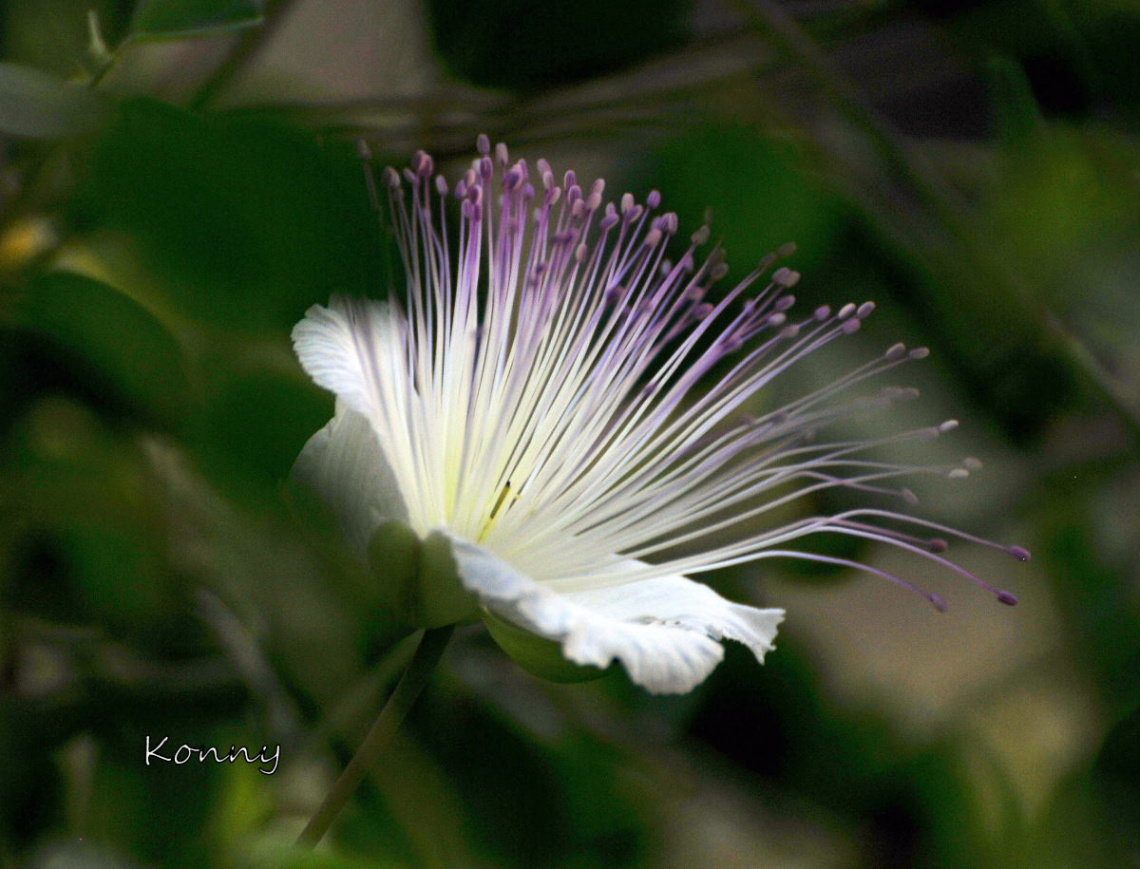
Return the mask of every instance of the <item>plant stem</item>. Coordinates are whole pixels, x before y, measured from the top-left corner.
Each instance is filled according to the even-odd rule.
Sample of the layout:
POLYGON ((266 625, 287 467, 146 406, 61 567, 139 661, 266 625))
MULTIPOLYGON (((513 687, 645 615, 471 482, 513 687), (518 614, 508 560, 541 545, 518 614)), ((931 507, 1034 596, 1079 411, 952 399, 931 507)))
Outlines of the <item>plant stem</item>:
POLYGON ((367 773, 395 735, 399 727, 427 683, 450 639, 454 625, 425 631, 408 667, 357 751, 326 796, 320 807, 299 836, 296 844, 313 848, 320 841, 367 773))

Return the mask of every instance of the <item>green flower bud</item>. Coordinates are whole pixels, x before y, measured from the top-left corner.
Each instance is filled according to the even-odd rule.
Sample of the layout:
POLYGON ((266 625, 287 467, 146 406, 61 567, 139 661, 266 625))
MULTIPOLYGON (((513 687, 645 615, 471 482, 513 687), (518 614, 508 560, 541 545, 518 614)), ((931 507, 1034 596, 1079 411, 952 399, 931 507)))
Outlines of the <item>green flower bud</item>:
POLYGON ((414 627, 433 628, 474 619, 478 616, 476 600, 464 587, 457 574, 450 543, 444 535, 434 531, 422 541, 408 525, 396 521, 383 523, 373 534, 368 545, 369 566, 379 585, 382 596, 400 617, 414 627))

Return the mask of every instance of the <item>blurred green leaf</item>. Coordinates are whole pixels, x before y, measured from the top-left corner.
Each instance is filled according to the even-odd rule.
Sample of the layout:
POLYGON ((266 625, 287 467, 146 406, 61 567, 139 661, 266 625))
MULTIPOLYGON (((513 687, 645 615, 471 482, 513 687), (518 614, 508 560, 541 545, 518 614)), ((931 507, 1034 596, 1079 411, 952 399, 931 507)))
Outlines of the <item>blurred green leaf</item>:
POLYGON ((712 209, 711 239, 723 245, 732 276, 743 277, 764 256, 790 241, 797 245, 796 268, 807 270, 828 257, 842 223, 837 201, 809 174, 807 157, 794 142, 766 138, 749 129, 703 126, 666 144, 653 157, 640 176, 663 192, 663 207, 678 212, 684 233, 698 229, 707 210, 712 209))
POLYGON ((203 468, 224 493, 240 500, 258 500, 267 496, 276 500, 278 488, 285 480, 303 445, 331 416, 331 403, 327 396, 300 375, 261 366, 248 360, 219 358, 213 368, 203 411, 193 420, 190 442, 203 468))
POLYGON ((1116 847, 1121 855, 1140 855, 1140 708, 1136 708, 1113 728, 1101 749, 1092 769, 1093 782, 1105 808, 1105 826, 1112 846, 1116 847))
POLYGON ((42 276, 29 287, 20 309, 21 320, 24 325, 50 338, 72 355, 71 361, 87 367, 97 379, 97 385, 144 409, 158 419, 169 422, 177 421, 185 411, 188 400, 188 385, 183 354, 175 339, 151 313, 125 294, 95 279, 71 273, 59 272, 42 276))
POLYGON ((263 20, 263 0, 141 0, 131 25, 131 36, 136 39, 177 39, 191 37, 216 35, 261 24, 263 20))
POLYGON ((1136 617, 1134 579, 1124 564, 1110 562, 1097 544, 1094 525, 1090 515, 1093 495, 1074 490, 1064 477, 1057 477, 1051 489, 1055 497, 1043 505, 1040 525, 1046 546, 1038 547, 1055 580, 1059 604, 1069 615, 1069 628, 1073 633, 1076 653, 1087 669, 1093 672, 1103 700, 1116 708, 1130 708, 1140 701, 1140 685, 1135 677, 1140 656, 1140 622, 1136 617))
POLYGON ((999 138, 1008 147, 1019 147, 1043 129, 1043 119, 1030 82, 1023 69, 1017 62, 1006 57, 994 56, 988 61, 986 69, 999 138))
POLYGON ((357 157, 348 146, 322 148, 307 134, 279 125, 231 117, 203 117, 147 99, 127 102, 95 152, 87 198, 88 218, 126 232, 139 245, 142 256, 172 306, 181 313, 237 333, 286 332, 313 302, 326 301, 332 292, 382 293, 382 248, 357 157))
POLYGON ((380 858, 371 854, 367 860, 338 855, 324 850, 315 853, 301 847, 280 845, 258 848, 246 860, 240 861, 238 865, 247 869, 406 869, 408 864, 401 861, 380 858))
POLYGON ((107 105, 104 97, 86 87, 69 83, 62 78, 33 68, 7 62, 0 62, 0 133, 37 138, 54 138, 87 132, 95 128, 106 116, 107 105))
POLYGON ((624 68, 683 43, 687 36, 686 19, 692 0, 578 0, 572 3, 555 0, 474 0, 462 3, 429 0, 430 25, 437 49, 451 71, 475 84, 527 91, 543 86, 562 84, 624 68))

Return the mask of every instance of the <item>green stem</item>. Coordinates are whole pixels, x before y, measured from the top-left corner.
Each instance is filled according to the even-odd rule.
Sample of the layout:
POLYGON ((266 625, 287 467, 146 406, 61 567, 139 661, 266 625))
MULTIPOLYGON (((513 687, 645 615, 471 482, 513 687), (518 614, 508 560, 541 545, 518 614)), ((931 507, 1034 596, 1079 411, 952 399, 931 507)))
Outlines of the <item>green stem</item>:
POLYGON ((321 806, 303 830, 296 843, 300 846, 315 847, 327 831, 367 773, 393 738, 402 722, 429 680, 451 636, 454 625, 426 630, 408 667, 357 751, 326 796, 321 806))

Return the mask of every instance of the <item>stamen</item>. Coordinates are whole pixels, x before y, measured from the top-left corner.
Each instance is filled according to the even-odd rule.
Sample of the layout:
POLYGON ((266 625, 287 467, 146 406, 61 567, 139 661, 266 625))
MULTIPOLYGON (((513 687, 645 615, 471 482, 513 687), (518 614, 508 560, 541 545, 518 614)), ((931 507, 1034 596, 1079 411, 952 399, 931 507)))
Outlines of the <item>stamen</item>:
POLYGON ((962 478, 982 465, 970 456, 950 468, 867 461, 861 451, 907 440, 931 440, 955 429, 955 420, 870 441, 817 442, 836 423, 917 397, 917 390, 890 386, 860 397, 857 386, 930 352, 896 343, 862 366, 757 418, 736 422, 745 403, 789 369, 828 344, 859 331, 875 303, 820 306, 800 317, 791 313, 799 273, 785 266, 760 279, 793 245, 783 245, 725 294, 709 288, 730 274, 722 251, 716 247, 701 261, 697 252, 710 240, 709 214, 681 255, 666 252, 680 225, 675 212, 658 213, 662 196, 654 189, 640 205, 632 192, 605 203, 605 182, 598 178, 585 191, 571 170, 558 180, 548 161, 538 159, 533 184, 526 159, 511 164, 507 147, 480 135, 475 159, 450 190, 459 215, 455 256, 451 255, 445 201, 450 189, 429 155, 418 151, 402 174, 385 167, 381 179, 407 275, 407 299, 395 308, 390 334, 371 334, 363 351, 383 411, 373 424, 408 505, 409 520, 420 534, 442 526, 541 573, 534 578, 556 583, 619 583, 773 557, 789 557, 838 564, 882 576, 945 608, 941 598, 891 574, 851 561, 780 549, 784 542, 813 533, 841 533, 892 545, 951 568, 1011 605, 1017 599, 941 557, 951 537, 997 548, 1025 561, 1030 553, 889 510, 864 508, 779 526, 693 555, 622 571, 612 567, 614 558, 661 557, 719 534, 738 533, 759 517, 833 487, 917 505, 918 498, 898 478, 920 473, 962 478), (931 538, 878 525, 875 520, 907 523, 945 535, 931 538), (721 379, 700 390, 703 378, 728 358, 733 364, 721 379))

